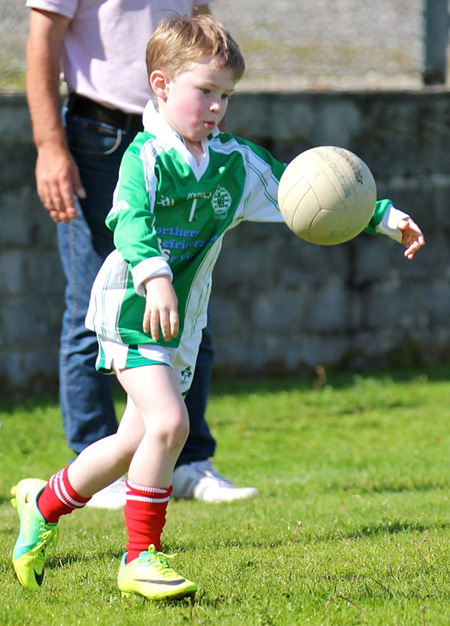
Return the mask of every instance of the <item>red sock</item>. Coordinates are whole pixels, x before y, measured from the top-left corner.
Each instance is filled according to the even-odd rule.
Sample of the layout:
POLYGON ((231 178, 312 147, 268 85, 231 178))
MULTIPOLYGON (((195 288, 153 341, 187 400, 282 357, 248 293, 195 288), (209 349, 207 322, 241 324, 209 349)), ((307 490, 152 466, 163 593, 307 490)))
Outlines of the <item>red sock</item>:
POLYGON ((38 498, 37 502, 39 510, 47 523, 57 523, 61 515, 70 514, 74 509, 83 508, 90 498, 85 498, 76 493, 69 482, 68 475, 68 466, 51 477, 38 498))
POLYGON ((128 533, 126 564, 139 556, 142 551, 148 550, 149 545, 153 544, 157 551, 161 551, 161 537, 165 523, 167 506, 172 492, 172 487, 166 488, 150 487, 131 483, 127 479, 127 498, 124 511, 125 515, 125 521, 128 533))

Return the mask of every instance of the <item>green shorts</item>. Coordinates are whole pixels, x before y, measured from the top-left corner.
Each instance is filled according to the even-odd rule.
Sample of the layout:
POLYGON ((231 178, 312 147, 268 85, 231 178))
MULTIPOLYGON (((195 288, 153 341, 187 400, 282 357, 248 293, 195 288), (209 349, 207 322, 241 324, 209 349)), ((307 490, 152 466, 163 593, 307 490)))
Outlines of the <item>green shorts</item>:
POLYGON ((96 369, 101 372, 110 374, 117 370, 153 365, 166 365, 171 367, 177 380, 180 391, 183 395, 187 393, 191 385, 198 353, 202 332, 200 331, 192 335, 188 340, 184 339, 177 348, 170 348, 156 344, 148 344, 130 345, 119 343, 103 337, 97 336, 99 348, 96 364, 96 369))
POLYGON ((137 345, 127 345, 118 343, 97 336, 99 350, 95 368, 102 373, 112 374, 116 370, 126 369, 154 364, 165 364, 171 366, 169 358, 165 349, 158 346, 155 350, 152 344, 148 345, 143 344, 137 345))

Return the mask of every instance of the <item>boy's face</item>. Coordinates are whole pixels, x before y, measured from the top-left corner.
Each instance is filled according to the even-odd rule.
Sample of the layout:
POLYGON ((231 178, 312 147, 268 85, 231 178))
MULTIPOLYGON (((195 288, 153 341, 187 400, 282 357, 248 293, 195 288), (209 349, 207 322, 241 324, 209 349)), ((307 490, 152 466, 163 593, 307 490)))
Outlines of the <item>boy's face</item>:
POLYGON ((214 127, 218 125, 224 116, 228 106, 229 99, 234 91, 235 83, 230 69, 217 69, 210 57, 205 57, 200 62, 193 64, 190 69, 181 73, 174 79, 165 78, 165 89, 161 92, 164 96, 158 97, 160 113, 180 134, 184 139, 190 142, 200 142, 208 136, 214 127))

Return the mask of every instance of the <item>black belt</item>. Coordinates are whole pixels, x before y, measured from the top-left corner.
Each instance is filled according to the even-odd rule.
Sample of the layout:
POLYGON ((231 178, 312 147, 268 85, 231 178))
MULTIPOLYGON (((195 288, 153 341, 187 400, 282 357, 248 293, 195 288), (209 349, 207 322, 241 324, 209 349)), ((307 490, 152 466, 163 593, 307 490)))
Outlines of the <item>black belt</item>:
POLYGON ((92 119, 98 122, 102 122, 120 129, 124 131, 143 131, 142 114, 128 114, 118 109, 111 109, 83 96, 74 93, 70 93, 67 103, 68 113, 92 119))

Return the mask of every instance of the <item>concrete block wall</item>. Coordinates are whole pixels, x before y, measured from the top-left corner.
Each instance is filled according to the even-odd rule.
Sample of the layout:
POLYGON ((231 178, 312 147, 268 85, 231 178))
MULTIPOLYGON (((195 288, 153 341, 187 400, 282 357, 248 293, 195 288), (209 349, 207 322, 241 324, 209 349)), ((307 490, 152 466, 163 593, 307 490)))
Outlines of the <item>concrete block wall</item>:
POLYGON ((0 396, 5 397, 16 391, 32 392, 56 389, 57 367, 57 350, 63 305, 64 280, 56 247, 55 228, 39 201, 35 191, 34 169, 36 156, 31 136, 31 130, 25 97, 20 94, 8 95, 3 93, 0 97, 0 396))
MULTIPOLYGON (((304 149, 317 145, 338 145, 351 149, 365 159, 376 177, 379 197, 390 197, 398 207, 410 212, 423 228, 428 244, 412 263, 402 258, 402 247, 386 238, 363 235, 349 243, 333 247, 320 247, 302 242, 281 225, 244 224, 228 234, 216 269, 210 311, 216 354, 216 375, 285 375, 312 371, 317 365, 362 369, 420 360, 428 362, 446 359, 450 351, 450 253, 448 249, 450 222, 450 92, 437 89, 406 92, 363 92, 247 93, 234 96, 227 118, 227 129, 270 149, 277 158, 288 161, 304 149)), ((2 395, 55 389, 57 385, 57 356, 65 283, 57 254, 55 228, 36 197, 34 175, 35 156, 25 97, 21 94, 1 94, 0 103, 0 391, 2 395)))
POLYGON ((277 374, 309 371, 319 364, 356 369, 448 359, 450 344, 449 228, 450 210, 450 94, 443 89, 405 92, 343 92, 280 94, 252 94, 233 104, 240 112, 229 120, 230 129, 268 147, 279 159, 290 160, 299 152, 312 146, 327 144, 344 146, 359 154, 370 166, 376 178, 379 198, 390 197, 399 208, 409 211, 426 233, 427 245, 412 263, 402 257, 402 247, 386 238, 362 235, 351 242, 331 248, 314 246, 298 240, 282 227, 247 224, 229 234, 216 270, 211 307, 218 367, 222 371, 277 374))

